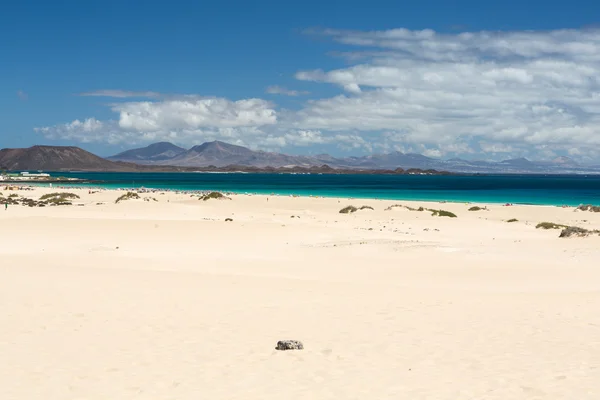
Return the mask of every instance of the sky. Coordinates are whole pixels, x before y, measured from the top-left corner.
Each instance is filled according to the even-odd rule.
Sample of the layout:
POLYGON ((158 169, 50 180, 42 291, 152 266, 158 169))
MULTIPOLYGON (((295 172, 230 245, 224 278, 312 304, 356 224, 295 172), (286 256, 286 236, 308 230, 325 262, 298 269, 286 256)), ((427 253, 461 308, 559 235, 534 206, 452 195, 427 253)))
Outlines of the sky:
POLYGON ((582 162, 600 163, 600 1, 459 1, 436 0, 404 1, 371 0, 237 1, 159 1, 95 0, 19 1, 4 2, 0 16, 0 147, 26 147, 36 144, 75 145, 103 156, 165 140, 187 148, 213 139, 264 150, 298 154, 362 155, 395 151, 419 153, 432 157, 498 160, 521 157, 543 161, 566 155, 582 162))

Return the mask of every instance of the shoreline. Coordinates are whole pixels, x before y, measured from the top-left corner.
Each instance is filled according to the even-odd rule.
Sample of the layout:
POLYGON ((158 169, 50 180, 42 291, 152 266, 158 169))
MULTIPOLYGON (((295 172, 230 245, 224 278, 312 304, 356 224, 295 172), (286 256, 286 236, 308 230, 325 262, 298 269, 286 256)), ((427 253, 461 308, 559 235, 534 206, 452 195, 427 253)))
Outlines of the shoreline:
POLYGON ((578 206, 582 204, 596 204, 600 198, 600 178, 573 177, 517 177, 504 175, 476 176, 355 176, 351 177, 334 175, 274 175, 266 176, 259 174, 196 174, 82 173, 67 176, 86 179, 93 182, 82 184, 65 183, 64 186, 85 187, 126 188, 135 189, 141 187, 159 189, 202 191, 215 190, 242 193, 312 196, 410 201, 504 204, 510 203, 515 204, 563 206, 578 206))
MULTIPOLYGON (((93 186, 95 182, 87 183, 76 183, 65 186, 53 186, 52 189, 68 190, 69 189, 82 189, 124 191, 141 191, 183 193, 193 194, 208 193, 213 191, 217 191, 228 194, 256 196, 316 198, 342 199, 362 201, 367 201, 371 200, 380 201, 393 201, 416 202, 436 204, 443 204, 447 203, 456 204, 468 204, 498 206, 523 206, 544 207, 575 208, 581 205, 589 204, 584 202, 568 204, 554 204, 514 202, 500 201, 496 202, 490 201, 464 200, 441 200, 414 198, 392 198, 370 197, 353 197, 323 194, 308 194, 267 192, 254 192, 217 189, 202 189, 194 190, 170 188, 161 188, 140 186, 133 187, 124 185, 119 187, 93 186)), ((47 188, 43 183, 27 184, 21 182, 12 184, 16 186, 47 188)), ((0 187, 4 186, 0 183, 0 187)))

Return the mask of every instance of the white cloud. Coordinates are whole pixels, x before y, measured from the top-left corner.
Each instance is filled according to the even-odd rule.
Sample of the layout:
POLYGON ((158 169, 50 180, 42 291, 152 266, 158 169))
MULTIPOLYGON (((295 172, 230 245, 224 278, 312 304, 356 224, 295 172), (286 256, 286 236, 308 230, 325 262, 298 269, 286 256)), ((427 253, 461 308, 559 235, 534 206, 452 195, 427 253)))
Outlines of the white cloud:
POLYGON ((574 147, 587 148, 600 145, 600 31, 563 30, 546 32, 482 32, 455 34, 438 34, 430 30, 421 31, 397 30, 366 32, 328 30, 320 32, 341 43, 361 47, 368 47, 368 51, 347 53, 350 59, 362 63, 331 71, 315 70, 297 72, 297 79, 337 85, 349 94, 309 102, 299 113, 299 125, 306 129, 345 131, 350 130, 364 131, 388 130, 396 133, 386 139, 403 143, 438 145, 443 153, 450 153, 447 148, 456 143, 486 142, 482 149, 491 151, 528 146, 533 152, 537 145, 544 144, 566 151, 574 147))
POLYGON ((266 93, 271 94, 289 96, 293 97, 302 95, 306 95, 310 93, 308 91, 304 91, 290 90, 284 87, 278 86, 274 85, 276 86, 271 86, 267 87, 266 92, 266 93))
POLYGON ((112 90, 100 90, 88 92, 84 92, 79 94, 81 96, 107 97, 120 98, 130 98, 134 97, 147 98, 156 98, 160 97, 160 93, 149 91, 140 91, 138 92, 134 91, 116 90, 112 90))
MULTIPOLYGON (((177 139, 181 143, 217 139, 266 148, 335 144, 358 152, 400 149, 444 157, 482 152, 486 155, 542 157, 566 153, 589 158, 600 156, 600 71, 600 30, 565 30, 530 32, 473 32, 442 34, 429 30, 417 31, 395 29, 371 32, 326 30, 319 33, 349 47, 350 51, 342 54, 348 58, 349 65, 337 69, 298 71, 296 79, 337 87, 340 94, 308 101, 298 110, 282 110, 262 99, 234 100, 193 96, 169 98, 154 92, 131 92, 119 90, 106 90, 82 94, 122 98, 145 97, 152 101, 128 101, 110 105, 116 115, 113 121, 99 121, 103 128, 90 131, 79 125, 66 124, 38 129, 41 133, 56 137, 70 137, 74 140, 115 140, 120 136, 124 142, 177 139)), ((266 93, 296 96, 306 93, 271 85, 266 93)))
POLYGON ((162 140, 171 140, 183 143, 194 143, 200 141, 218 139, 236 141, 243 137, 258 137, 266 135, 261 127, 276 124, 278 115, 268 102, 258 99, 249 99, 234 101, 221 98, 205 98, 188 95, 185 99, 173 100, 116 103, 111 106, 112 111, 118 114, 118 120, 102 121, 90 118, 82 122, 78 120, 69 123, 34 129, 48 138, 74 140, 83 142, 140 143, 162 140))
POLYGON ((77 119, 71 122, 48 127, 34 128, 34 131, 42 134, 49 139, 56 139, 71 140, 85 142, 101 142, 116 143, 120 142, 121 136, 113 123, 100 121, 94 118, 88 118, 82 121, 77 119))
POLYGON ((249 99, 234 101, 222 98, 194 98, 186 100, 169 100, 158 102, 132 102, 113 104, 112 110, 119 113, 119 125, 122 129, 143 132, 154 131, 208 128, 222 128, 249 127, 276 124, 277 120, 276 112, 268 102, 260 99, 249 99))

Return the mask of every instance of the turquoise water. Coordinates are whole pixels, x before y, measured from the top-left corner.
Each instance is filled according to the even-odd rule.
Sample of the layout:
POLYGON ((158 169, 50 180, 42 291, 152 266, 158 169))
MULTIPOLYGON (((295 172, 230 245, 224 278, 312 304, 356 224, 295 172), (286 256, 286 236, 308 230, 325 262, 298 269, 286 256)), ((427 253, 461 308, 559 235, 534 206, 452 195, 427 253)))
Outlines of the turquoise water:
POLYGON ((212 173, 124 173, 82 172, 64 173, 60 172, 53 175, 82 178, 98 182, 77 186, 98 186, 106 188, 149 188, 179 190, 213 190, 243 193, 277 194, 286 195, 294 194, 304 196, 313 195, 333 197, 348 197, 405 200, 441 201, 560 205, 600 204, 600 176, 548 176, 514 175, 470 176, 366 175, 251 174, 237 173, 218 174, 212 173))

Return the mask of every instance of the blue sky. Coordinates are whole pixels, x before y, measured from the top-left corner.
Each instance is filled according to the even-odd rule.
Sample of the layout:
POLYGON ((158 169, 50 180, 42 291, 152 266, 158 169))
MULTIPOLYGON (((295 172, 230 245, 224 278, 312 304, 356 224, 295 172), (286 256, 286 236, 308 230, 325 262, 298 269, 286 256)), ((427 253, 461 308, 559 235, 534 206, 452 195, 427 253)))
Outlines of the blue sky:
POLYGON ((7 1, 0 14, 0 105, 2 110, 0 147, 21 147, 36 144, 70 144, 104 155, 162 140, 188 146, 216 139, 269 150, 308 154, 327 152, 343 155, 393 151, 420 152, 431 156, 500 159, 523 156, 534 159, 549 159, 563 154, 587 161, 600 161, 600 58, 599 3, 588 1, 493 1, 308 1, 298 2, 262 1, 34 1, 7 1))

